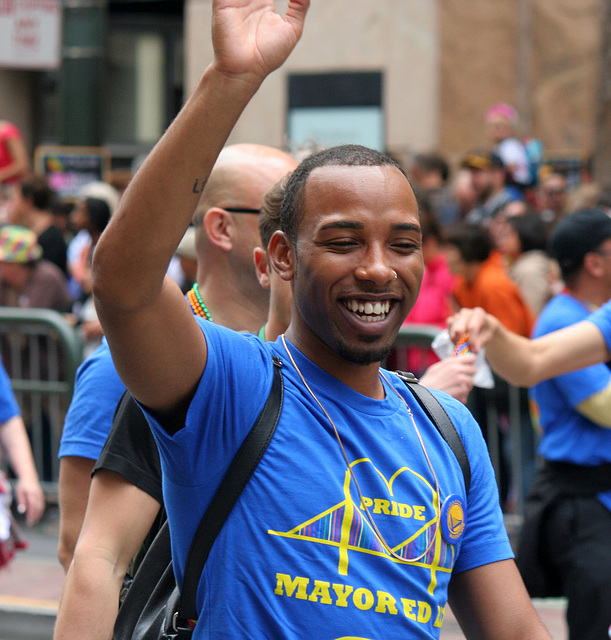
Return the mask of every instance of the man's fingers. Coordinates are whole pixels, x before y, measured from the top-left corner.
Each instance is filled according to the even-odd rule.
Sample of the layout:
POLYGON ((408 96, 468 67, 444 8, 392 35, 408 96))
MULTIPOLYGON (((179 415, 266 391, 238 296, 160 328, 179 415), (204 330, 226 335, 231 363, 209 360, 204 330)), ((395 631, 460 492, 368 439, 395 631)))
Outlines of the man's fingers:
POLYGON ((287 10, 285 14, 285 19, 293 24, 293 26, 301 32, 302 31, 305 18, 307 12, 310 4, 310 0, 293 0, 289 2, 287 10))
POLYGON ((469 349, 474 353, 478 353, 482 345, 482 341, 483 333, 488 329, 487 324, 487 314, 482 308, 467 309, 463 308, 457 313, 448 318, 448 330, 452 341, 456 343, 464 336, 468 336, 469 349))

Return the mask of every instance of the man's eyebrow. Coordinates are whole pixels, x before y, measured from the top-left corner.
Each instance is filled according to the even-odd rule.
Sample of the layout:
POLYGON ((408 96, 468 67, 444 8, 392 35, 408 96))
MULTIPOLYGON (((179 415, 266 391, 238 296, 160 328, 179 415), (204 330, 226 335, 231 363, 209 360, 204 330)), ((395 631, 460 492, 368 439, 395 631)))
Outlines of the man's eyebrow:
MULTIPOLYGON (((340 220, 327 223, 320 228, 320 232, 329 229, 363 229, 364 225, 360 222, 345 220, 340 220)), ((407 223, 397 223, 392 226, 393 231, 413 231, 421 233, 421 227, 417 224, 405 222, 407 223)))
POLYGON ((393 230, 404 231, 415 231, 421 234, 422 230, 420 225, 412 223, 398 223, 393 225, 393 230))
POLYGON ((345 220, 340 220, 336 221, 330 222, 321 227, 319 231, 323 231, 329 229, 363 229, 364 225, 358 222, 345 220))

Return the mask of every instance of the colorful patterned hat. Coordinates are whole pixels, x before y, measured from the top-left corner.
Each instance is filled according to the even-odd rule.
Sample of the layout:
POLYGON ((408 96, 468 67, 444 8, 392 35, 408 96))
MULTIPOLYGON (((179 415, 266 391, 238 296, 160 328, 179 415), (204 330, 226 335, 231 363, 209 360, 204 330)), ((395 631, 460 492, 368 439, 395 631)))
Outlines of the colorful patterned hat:
POLYGON ((36 234, 32 231, 23 227, 11 225, 5 225, 0 230, 0 262, 19 263, 28 263, 38 260, 42 254, 42 249, 38 243, 36 234))

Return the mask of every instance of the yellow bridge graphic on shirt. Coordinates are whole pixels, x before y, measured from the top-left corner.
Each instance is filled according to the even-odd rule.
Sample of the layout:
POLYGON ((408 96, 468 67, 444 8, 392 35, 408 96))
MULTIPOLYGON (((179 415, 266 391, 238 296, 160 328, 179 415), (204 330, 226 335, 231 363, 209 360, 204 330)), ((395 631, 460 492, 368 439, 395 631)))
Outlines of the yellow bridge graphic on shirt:
MULTIPOLYGON (((389 554, 364 513, 352 497, 350 491, 353 481, 350 472, 346 469, 343 485, 344 500, 285 532, 267 530, 270 535, 336 547, 339 551, 338 571, 340 575, 348 575, 349 553, 363 553, 377 556, 397 563, 402 562, 389 554)), ((436 585, 435 571, 451 572, 454 562, 454 548, 443 540, 439 523, 440 504, 438 495, 434 487, 422 476, 407 467, 400 468, 389 480, 375 467, 369 458, 353 461, 352 468, 360 464, 370 464, 387 489, 390 500, 384 502, 393 506, 393 515, 397 515, 398 505, 391 499, 395 497, 395 486, 407 476, 409 481, 419 481, 424 483, 430 493, 430 500, 433 510, 433 516, 423 521, 420 527, 405 539, 393 544, 387 540, 394 554, 413 565, 431 569, 431 582, 428 589, 432 594, 436 585)))

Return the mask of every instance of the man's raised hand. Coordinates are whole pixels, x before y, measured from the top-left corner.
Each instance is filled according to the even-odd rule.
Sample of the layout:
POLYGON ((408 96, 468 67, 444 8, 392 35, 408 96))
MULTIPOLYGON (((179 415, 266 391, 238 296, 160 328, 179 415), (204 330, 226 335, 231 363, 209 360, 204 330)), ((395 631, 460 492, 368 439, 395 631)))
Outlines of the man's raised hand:
POLYGON ((247 81, 260 83, 270 73, 283 64, 297 43, 302 33, 306 13, 309 6, 309 0, 290 0, 284 17, 275 12, 274 0, 213 0, 212 37, 215 56, 214 67, 220 72, 230 77, 241 78, 247 81))

